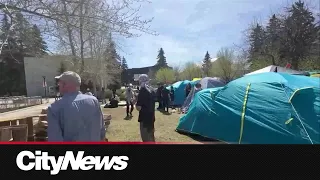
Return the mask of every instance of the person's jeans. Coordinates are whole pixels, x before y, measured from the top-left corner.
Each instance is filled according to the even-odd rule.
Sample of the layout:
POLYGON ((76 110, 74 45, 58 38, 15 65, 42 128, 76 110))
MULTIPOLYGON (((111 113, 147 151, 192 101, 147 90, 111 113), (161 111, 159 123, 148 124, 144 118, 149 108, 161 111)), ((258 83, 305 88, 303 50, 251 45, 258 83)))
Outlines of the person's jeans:
POLYGON ((143 126, 143 122, 140 122, 140 131, 141 137, 143 142, 155 142, 154 129, 155 128, 148 128, 143 126))
POLYGON ((132 102, 130 101, 131 102, 127 101, 126 104, 126 112, 128 117, 129 115, 129 106, 131 106, 130 113, 131 114, 132 114, 134 107, 132 102))

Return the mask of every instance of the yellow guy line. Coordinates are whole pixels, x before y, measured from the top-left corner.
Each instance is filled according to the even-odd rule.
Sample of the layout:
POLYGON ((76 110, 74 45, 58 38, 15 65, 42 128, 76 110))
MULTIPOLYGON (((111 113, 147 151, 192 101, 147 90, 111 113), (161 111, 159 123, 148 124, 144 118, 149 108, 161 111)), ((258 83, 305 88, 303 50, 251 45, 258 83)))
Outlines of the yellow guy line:
POLYGON ((298 91, 299 91, 307 89, 312 89, 315 87, 306 87, 302 88, 296 89, 289 99, 289 103, 291 103, 292 99, 298 91))
POLYGON ((239 140, 239 144, 241 144, 243 133, 244 122, 246 107, 248 96, 249 91, 251 83, 249 83, 246 89, 246 91, 244 99, 242 114, 241 119, 240 134, 239 140))

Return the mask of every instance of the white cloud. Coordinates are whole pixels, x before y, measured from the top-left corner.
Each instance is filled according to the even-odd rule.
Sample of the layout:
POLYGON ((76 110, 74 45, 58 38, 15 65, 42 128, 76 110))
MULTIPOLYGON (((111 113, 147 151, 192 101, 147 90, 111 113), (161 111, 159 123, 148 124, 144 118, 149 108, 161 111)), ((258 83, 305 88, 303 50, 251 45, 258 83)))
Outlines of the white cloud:
POLYGON ((226 1, 216 0, 153 0, 151 4, 148 4, 142 8, 141 15, 145 17, 154 17, 154 21, 151 24, 151 28, 157 31, 161 35, 155 36, 144 35, 135 39, 130 39, 126 41, 126 50, 130 55, 127 56, 129 67, 141 67, 155 64, 159 48, 162 47, 165 51, 168 63, 172 65, 178 65, 188 61, 200 62, 204 57, 207 50, 213 58, 216 52, 222 47, 231 46, 235 43, 240 43, 242 36, 242 31, 256 18, 264 20, 272 13, 279 12, 280 7, 287 5, 287 0, 231 0, 226 1))

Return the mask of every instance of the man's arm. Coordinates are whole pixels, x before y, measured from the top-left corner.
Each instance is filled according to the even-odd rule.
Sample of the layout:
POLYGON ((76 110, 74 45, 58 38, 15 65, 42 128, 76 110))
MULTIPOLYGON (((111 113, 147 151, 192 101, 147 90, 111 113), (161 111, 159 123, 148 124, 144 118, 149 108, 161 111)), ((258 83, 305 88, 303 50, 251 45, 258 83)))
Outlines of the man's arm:
POLYGON ((48 127, 47 131, 48 135, 48 141, 64 141, 62 133, 60 124, 60 120, 53 108, 50 106, 49 105, 47 113, 48 127))
POLYGON ((144 105, 144 91, 145 90, 141 89, 138 95, 138 99, 136 104, 136 108, 139 112, 141 110, 144 105))

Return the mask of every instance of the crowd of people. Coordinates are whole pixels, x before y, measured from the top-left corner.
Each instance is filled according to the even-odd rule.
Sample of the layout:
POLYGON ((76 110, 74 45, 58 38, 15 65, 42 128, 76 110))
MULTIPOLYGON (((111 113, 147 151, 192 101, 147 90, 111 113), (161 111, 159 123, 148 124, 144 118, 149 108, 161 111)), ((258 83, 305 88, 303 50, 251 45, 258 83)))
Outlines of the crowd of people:
MULTIPOLYGON (((55 78, 58 79, 59 92, 62 96, 48 107, 48 141, 106 141, 105 135, 106 131, 104 124, 103 114, 98 100, 89 89, 84 93, 80 92, 81 78, 76 72, 68 71, 55 78)), ((174 105, 175 93, 173 86, 172 85, 169 89, 167 84, 158 84, 157 91, 149 85, 149 76, 143 73, 139 78, 139 85, 135 91, 132 84, 128 85, 125 90, 126 110, 127 119, 131 117, 135 105, 139 114, 138 121, 140 124, 140 133, 143 142, 154 142, 155 105, 157 100, 159 103, 158 110, 169 113, 169 108, 175 109, 174 105)), ((106 106, 118 107, 119 98, 114 94, 110 101, 106 106)), ((191 84, 188 84, 185 90, 186 98, 192 90, 191 84)), ((196 83, 196 92, 201 89, 201 85, 196 83)))
MULTIPOLYGON (((106 130, 104 124, 104 117, 98 100, 88 89, 86 93, 80 92, 81 78, 76 72, 68 71, 55 78, 58 80, 59 93, 63 96, 58 100, 56 101, 48 107, 47 115, 48 119, 48 141, 107 141, 106 136, 105 138, 106 130)), ((154 133, 155 111, 155 93, 153 89, 149 84, 149 79, 147 75, 144 74, 139 76, 139 92, 136 96, 133 92, 132 85, 129 85, 126 91, 127 109, 127 115, 131 117, 135 103, 136 108, 139 112, 138 122, 140 123, 140 133, 143 142, 155 142, 154 133), (129 105, 131 108, 129 111, 129 105)))

